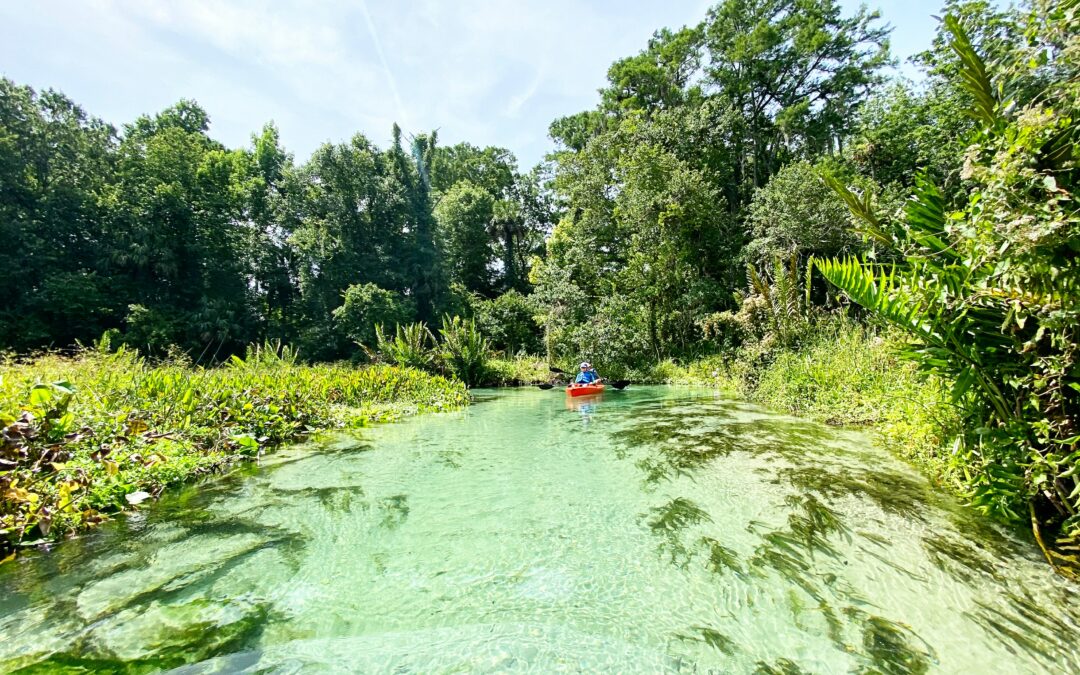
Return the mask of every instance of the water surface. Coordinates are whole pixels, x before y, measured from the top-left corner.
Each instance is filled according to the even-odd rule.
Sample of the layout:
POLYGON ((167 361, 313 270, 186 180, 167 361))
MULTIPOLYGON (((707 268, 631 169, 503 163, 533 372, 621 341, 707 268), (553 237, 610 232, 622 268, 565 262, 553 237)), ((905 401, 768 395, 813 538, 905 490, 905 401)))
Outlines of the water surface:
POLYGON ((872 445, 867 436, 773 414, 705 391, 641 387, 570 404, 559 391, 482 392, 468 411, 428 416, 291 447, 234 476, 176 492, 142 512, 43 554, 0 567, 0 671, 47 672, 453 672, 894 673, 1079 672, 1080 652, 1073 636, 1080 614, 1073 588, 1051 574, 1028 541, 994 529, 931 487, 917 473, 872 445))

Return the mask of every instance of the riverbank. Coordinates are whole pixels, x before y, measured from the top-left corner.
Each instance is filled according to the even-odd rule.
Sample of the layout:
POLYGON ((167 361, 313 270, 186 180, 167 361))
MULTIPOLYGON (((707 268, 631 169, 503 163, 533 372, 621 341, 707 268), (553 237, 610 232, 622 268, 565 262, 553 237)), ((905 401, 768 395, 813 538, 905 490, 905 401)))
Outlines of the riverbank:
POLYGON ((299 365, 288 350, 252 349, 246 357, 217 368, 199 368, 183 362, 151 364, 132 351, 85 350, 73 357, 46 355, 29 361, 0 363, 0 543, 0 561, 8 558, 19 548, 52 541, 93 526, 160 493, 167 487, 256 458, 265 450, 309 431, 365 425, 419 412, 457 408, 468 403, 468 393, 461 383, 412 369, 383 366, 356 368, 341 364, 299 365))
POLYGON ((667 362, 656 369, 669 383, 704 385, 730 391, 756 403, 775 409, 837 426, 866 427, 886 449, 916 465, 934 481, 960 495, 965 492, 962 469, 953 445, 963 432, 960 412, 950 403, 947 389, 938 381, 920 374, 914 363, 901 358, 898 338, 847 320, 839 319, 819 323, 797 348, 777 348, 753 342, 727 354, 679 366, 667 362))

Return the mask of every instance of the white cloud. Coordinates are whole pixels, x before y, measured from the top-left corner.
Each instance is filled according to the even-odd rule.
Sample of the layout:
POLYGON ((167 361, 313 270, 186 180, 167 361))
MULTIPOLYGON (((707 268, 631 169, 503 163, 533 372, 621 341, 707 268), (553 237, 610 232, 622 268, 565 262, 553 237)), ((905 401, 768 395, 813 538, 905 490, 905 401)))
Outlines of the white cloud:
POLYGON ((395 120, 410 132, 439 128, 442 141, 502 145, 516 152, 526 166, 536 161, 548 147, 546 128, 553 118, 593 106, 610 61, 641 49, 654 29, 700 19, 700 0, 674 0, 669 3, 600 1, 587 5, 569 0, 479 0, 394 2, 390 0, 331 0, 324 2, 231 0, 227 2, 207 0, 90 0, 85 3, 43 0, 15 9, 0 2, 0 59, 10 76, 37 86, 59 86, 94 113, 118 123, 158 109, 182 97, 197 98, 214 121, 213 133, 231 146, 241 144, 269 118, 278 121, 284 143, 302 159, 321 141, 346 139, 358 130, 384 144, 395 120))

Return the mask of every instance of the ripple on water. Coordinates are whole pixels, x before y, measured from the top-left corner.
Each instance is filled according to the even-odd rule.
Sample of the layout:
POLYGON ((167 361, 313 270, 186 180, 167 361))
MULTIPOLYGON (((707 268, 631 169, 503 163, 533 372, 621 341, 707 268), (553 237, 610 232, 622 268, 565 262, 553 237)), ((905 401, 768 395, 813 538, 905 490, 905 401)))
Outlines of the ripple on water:
POLYGON ((832 429, 701 392, 663 388, 634 388, 585 405, 567 406, 560 392, 518 391, 491 393, 469 410, 317 439, 270 456, 262 467, 168 496, 148 510, 54 551, 0 568, 0 671, 173 670, 180 673, 241 672, 753 672, 768 673, 1077 672, 1080 656, 1071 637, 1080 616, 1072 587, 1051 575, 1022 535, 1001 530, 949 501, 912 470, 874 447, 865 435, 832 429))

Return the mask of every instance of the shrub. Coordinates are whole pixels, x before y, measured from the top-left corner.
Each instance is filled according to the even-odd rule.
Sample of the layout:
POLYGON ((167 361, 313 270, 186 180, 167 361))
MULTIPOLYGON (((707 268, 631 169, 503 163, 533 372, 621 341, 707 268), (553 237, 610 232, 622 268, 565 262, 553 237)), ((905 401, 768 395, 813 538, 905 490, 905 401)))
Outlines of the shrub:
POLYGON ((445 363, 451 373, 468 386, 476 386, 482 382, 486 363, 489 357, 489 349, 487 340, 478 330, 474 321, 456 316, 452 317, 444 316, 440 333, 442 340, 442 355, 445 363))
POLYGON ((594 315, 588 318, 571 330, 569 343, 574 352, 566 355, 573 365, 583 359, 594 363, 604 370, 605 377, 617 377, 627 369, 644 366, 651 363, 657 357, 649 348, 648 330, 640 306, 631 299, 623 297, 607 297, 602 299, 594 315))
POLYGON ((493 348, 511 355, 521 352, 535 355, 541 351, 541 329, 534 317, 536 310, 529 298, 514 289, 494 299, 478 299, 473 302, 474 318, 479 329, 489 340, 493 348))
POLYGON ((125 319, 126 329, 123 339, 126 344, 147 353, 156 354, 164 353, 169 346, 179 341, 180 331, 175 320, 164 313, 138 304, 133 304, 128 306, 128 313, 125 319))
POLYGON ((517 355, 509 358, 492 358, 488 360, 483 381, 486 386, 517 386, 548 381, 551 377, 547 363, 539 358, 526 355, 517 355))
POLYGON ((384 289, 372 283, 367 283, 362 285, 350 285, 343 294, 343 304, 332 312, 336 329, 359 345, 374 345, 376 341, 375 325, 394 325, 406 323, 416 314, 412 301, 398 293, 384 289))
POLYGON ((410 324, 396 326, 394 338, 387 338, 381 325, 376 325, 377 349, 381 357, 402 367, 410 367, 429 371, 435 363, 436 355, 434 348, 435 340, 427 326, 422 321, 410 324))

